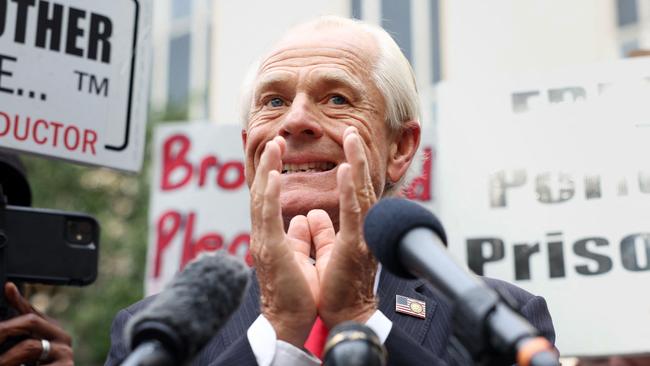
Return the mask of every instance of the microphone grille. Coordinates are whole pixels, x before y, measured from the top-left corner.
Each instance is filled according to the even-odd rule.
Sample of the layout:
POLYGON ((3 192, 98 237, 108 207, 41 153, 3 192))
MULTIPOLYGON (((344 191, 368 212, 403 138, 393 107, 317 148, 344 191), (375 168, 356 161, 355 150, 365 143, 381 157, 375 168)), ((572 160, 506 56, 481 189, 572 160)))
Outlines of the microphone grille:
MULTIPOLYGON (((174 338, 181 341, 181 345, 171 345, 171 347, 184 354, 180 357, 191 357, 201 349, 216 333, 240 304, 249 281, 250 271, 240 260, 226 253, 205 254, 200 259, 189 264, 156 298, 147 308, 135 315, 129 322, 125 330, 128 344, 133 348, 152 334, 160 333, 158 329, 166 328, 175 334, 174 338), (156 322, 164 327, 155 326, 156 322)), ((166 339, 164 334, 159 335, 166 339)))
POLYGON ((364 222, 364 237, 370 249, 378 260, 391 272, 403 278, 415 278, 408 270, 402 266, 399 256, 399 244, 403 237, 412 229, 422 227, 431 229, 438 235, 443 243, 447 244, 446 234, 439 220, 426 208, 415 202, 401 198, 385 198, 376 203, 369 211, 364 222))

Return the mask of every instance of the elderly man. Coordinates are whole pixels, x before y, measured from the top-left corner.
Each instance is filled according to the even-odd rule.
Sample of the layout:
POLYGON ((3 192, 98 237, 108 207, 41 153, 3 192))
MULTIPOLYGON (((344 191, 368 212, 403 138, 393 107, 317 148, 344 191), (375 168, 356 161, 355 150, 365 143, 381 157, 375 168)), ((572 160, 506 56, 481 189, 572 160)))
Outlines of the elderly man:
MULTIPOLYGON (((407 61, 391 37, 380 28, 344 18, 326 17, 293 28, 253 70, 246 85, 243 98, 245 128, 242 134, 246 157, 246 174, 251 193, 252 240, 250 249, 255 263, 257 282, 252 286, 241 307, 195 360, 195 365, 319 365, 318 335, 347 320, 368 324, 377 333, 388 349, 389 363, 394 365, 447 364, 451 307, 432 288, 420 281, 404 281, 378 269, 378 265, 363 241, 362 225, 366 212, 380 198, 397 192, 419 145, 418 98, 413 74, 407 61), (396 294, 426 302, 426 311, 423 318, 395 312, 396 294)), ((554 338, 552 324, 543 299, 501 282, 489 280, 490 285, 508 292, 520 302, 522 311, 547 337, 554 338)), ((113 345, 107 366, 125 354, 120 331, 131 314, 144 306, 146 300, 118 314, 112 331, 113 345)))

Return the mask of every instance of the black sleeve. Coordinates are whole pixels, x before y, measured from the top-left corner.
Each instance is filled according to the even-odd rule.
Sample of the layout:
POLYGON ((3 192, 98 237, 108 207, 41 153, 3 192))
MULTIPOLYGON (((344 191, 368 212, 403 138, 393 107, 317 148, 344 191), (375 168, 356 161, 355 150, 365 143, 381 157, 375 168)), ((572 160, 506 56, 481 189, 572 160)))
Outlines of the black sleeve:
POLYGON ((118 366, 124 359, 127 355, 127 349, 123 335, 125 324, 131 317, 133 315, 123 308, 116 316, 113 321, 110 334, 111 344, 104 366, 118 366))
POLYGON ((535 296, 524 290, 504 281, 488 278, 483 278, 489 285, 503 295, 508 295, 515 302, 520 313, 536 328, 540 331, 540 334, 549 340, 553 345, 555 342, 555 333, 551 316, 548 309, 547 304, 544 298, 540 296, 535 296))
POLYGON ((534 296, 525 304, 520 309, 521 313, 532 325, 540 331, 540 334, 549 340, 553 345, 555 342, 555 334, 551 316, 548 310, 546 302, 544 298, 539 296, 534 296))

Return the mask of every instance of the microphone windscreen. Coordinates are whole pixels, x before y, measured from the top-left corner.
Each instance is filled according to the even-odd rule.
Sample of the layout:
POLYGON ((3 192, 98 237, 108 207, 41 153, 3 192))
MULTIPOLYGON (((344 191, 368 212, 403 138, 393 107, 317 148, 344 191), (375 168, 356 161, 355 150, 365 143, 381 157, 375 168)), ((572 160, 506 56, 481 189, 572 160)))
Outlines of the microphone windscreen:
POLYGON ((125 329, 125 338, 132 349, 148 338, 162 328, 170 333, 182 343, 178 352, 182 352, 184 358, 192 357, 211 339, 234 311, 238 308, 247 287, 251 270, 240 260, 225 253, 219 252, 215 254, 207 254, 198 260, 191 263, 155 298, 149 306, 131 318, 125 329))
POLYGON ((368 212, 364 224, 364 237, 367 244, 374 255, 389 271, 403 278, 415 278, 401 263, 399 255, 399 244, 405 235, 411 230, 417 228, 429 228, 438 236, 445 245, 447 244, 446 234, 439 220, 427 209, 415 202, 400 198, 386 198, 377 202, 368 212))

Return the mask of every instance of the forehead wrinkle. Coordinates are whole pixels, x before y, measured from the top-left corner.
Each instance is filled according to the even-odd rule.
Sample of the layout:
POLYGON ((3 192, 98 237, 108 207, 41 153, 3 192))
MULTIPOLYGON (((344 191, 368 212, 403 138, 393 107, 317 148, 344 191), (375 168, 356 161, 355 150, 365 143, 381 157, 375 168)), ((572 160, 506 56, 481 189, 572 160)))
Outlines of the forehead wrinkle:
POLYGON ((321 84, 331 84, 350 88, 362 94, 368 93, 368 89, 363 80, 367 80, 374 86, 374 80, 372 76, 372 62, 369 58, 375 56, 372 54, 364 59, 357 54, 358 49, 350 50, 346 48, 328 47, 293 47, 280 49, 267 58, 258 70, 259 80, 256 88, 255 98, 259 98, 261 90, 271 87, 277 87, 289 79, 293 79, 297 82, 305 75, 309 75, 316 72, 326 80, 320 80, 321 84), (306 73, 295 72, 294 68, 308 69, 306 73), (310 52, 305 54, 306 50, 310 52))
POLYGON ((292 47, 290 48, 283 48, 269 55, 262 64, 259 69, 259 73, 264 73, 267 69, 272 68, 274 64, 285 62, 294 59, 294 63, 290 62, 286 65, 289 66, 299 64, 301 60, 311 60, 311 64, 320 64, 322 58, 329 58, 336 61, 340 61, 344 60, 350 62, 358 67, 362 69, 368 69, 374 65, 374 61, 360 56, 356 53, 361 50, 351 50, 346 48, 326 47, 292 47), (344 58, 337 52, 344 52, 344 58), (305 54, 305 50, 310 50, 310 54, 305 54))
POLYGON ((324 87, 329 88, 334 88, 339 87, 344 88, 353 93, 356 99, 368 93, 368 88, 361 80, 362 76, 350 71, 348 67, 338 67, 338 64, 326 64, 319 63, 306 67, 309 69, 299 73, 293 73, 282 69, 277 71, 269 70, 260 77, 255 90, 255 100, 259 100, 264 92, 268 90, 275 90, 286 93, 286 89, 295 86, 296 82, 300 83, 300 79, 307 79, 307 89, 324 87))

